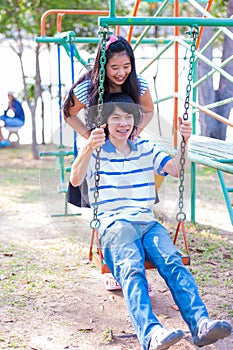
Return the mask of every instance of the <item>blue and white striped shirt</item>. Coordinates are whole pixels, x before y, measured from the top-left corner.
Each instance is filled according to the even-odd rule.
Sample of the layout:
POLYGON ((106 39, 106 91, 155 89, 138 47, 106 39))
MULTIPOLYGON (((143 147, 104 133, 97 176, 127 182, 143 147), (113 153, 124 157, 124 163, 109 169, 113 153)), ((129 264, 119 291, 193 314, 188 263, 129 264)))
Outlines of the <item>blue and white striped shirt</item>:
MULTIPOLYGON (((154 173, 165 176, 168 175, 161 170, 171 158, 169 154, 163 153, 153 141, 141 139, 140 138, 134 143, 128 140, 131 148, 130 154, 126 157, 116 149, 108 139, 102 148, 100 155, 100 174, 98 206, 98 216, 101 222, 100 231, 104 230, 113 222, 117 220, 133 221, 138 222, 150 222, 155 220, 152 209, 157 197, 156 195, 154 173)), ((88 167, 87 176, 87 180, 89 188, 89 199, 92 206, 94 202, 95 178, 95 165, 96 153, 93 153, 88 167)))
MULTIPOLYGON (((89 107, 89 89, 91 81, 92 80, 88 79, 78 84, 74 89, 74 93, 77 98, 85 107, 89 107)), ((139 84, 140 92, 140 96, 142 96, 146 91, 148 87, 148 83, 141 75, 137 74, 137 76, 139 84)))

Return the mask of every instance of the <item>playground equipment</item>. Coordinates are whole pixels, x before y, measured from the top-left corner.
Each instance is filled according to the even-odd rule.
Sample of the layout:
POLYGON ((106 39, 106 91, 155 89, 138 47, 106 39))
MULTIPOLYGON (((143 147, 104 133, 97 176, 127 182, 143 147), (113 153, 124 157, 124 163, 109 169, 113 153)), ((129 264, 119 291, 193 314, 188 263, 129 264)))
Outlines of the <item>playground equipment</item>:
MULTIPOLYGON (((183 94, 179 89, 178 67, 179 65, 179 48, 182 47, 190 51, 190 42, 180 35, 180 27, 186 26, 189 27, 196 25, 200 28, 200 35, 197 43, 197 47, 201 39, 201 35, 204 28, 209 26, 218 28, 215 34, 203 48, 195 51, 194 68, 195 72, 198 60, 204 61, 211 69, 208 75, 198 80, 195 75, 192 84, 192 94, 189 102, 192 107, 192 117, 194 132, 196 134, 196 122, 199 111, 203 111, 208 115, 233 128, 233 124, 222 116, 212 111, 213 107, 233 102, 233 97, 210 104, 202 107, 197 101, 197 90, 201 83, 211 76, 217 73, 225 77, 228 81, 233 82, 233 77, 224 70, 224 67, 233 60, 233 55, 219 65, 207 59, 204 55, 206 49, 223 34, 233 40, 233 34, 227 27, 233 28, 233 18, 214 18, 209 12, 212 2, 211 0, 181 0, 135 1, 132 17, 119 17, 116 13, 116 4, 114 0, 109 0, 109 10, 102 14, 95 14, 103 17, 98 17, 98 25, 101 27, 111 27, 115 28, 116 34, 120 33, 120 28, 124 26, 130 27, 127 36, 133 47, 135 52, 139 45, 149 44, 161 47, 156 56, 142 69, 140 73, 147 71, 153 63, 163 57, 170 47, 174 46, 174 89, 173 94, 154 100, 155 105, 172 101, 174 105, 174 135, 173 144, 166 144, 172 155, 176 151, 177 145, 177 127, 180 101, 185 103, 183 94), (153 38, 146 36, 151 26, 166 26, 174 28, 174 38, 153 38), (158 3, 153 17, 136 17, 140 2, 145 2, 158 3), (188 3, 195 9, 201 13, 203 17, 193 17, 185 18, 180 17, 180 13, 179 8, 184 2, 188 3), (174 3, 174 17, 161 17, 169 3, 174 3), (141 35, 136 39, 132 38, 134 26, 141 26, 145 27, 141 35), (199 3, 206 3, 205 10, 199 3)), ((191 161, 191 220, 195 222, 196 173, 196 164, 202 164, 205 166, 213 168, 217 171, 231 221, 233 225, 233 210, 231 205, 229 196, 232 191, 231 187, 226 186, 224 179, 224 173, 233 174, 233 143, 211 139, 208 139, 195 135, 190 143, 189 152, 189 158, 191 161)), ((77 38, 74 32, 61 33, 61 20, 63 15, 70 13, 74 15, 82 15, 82 13, 68 10, 49 10, 43 16, 41 20, 41 36, 35 40, 39 42, 54 43, 64 47, 69 56, 73 57, 85 66, 86 62, 82 58, 76 46, 83 43, 89 43, 98 44, 99 38, 77 38), (57 14, 57 35, 51 38, 45 36, 45 21, 48 15, 57 14)))

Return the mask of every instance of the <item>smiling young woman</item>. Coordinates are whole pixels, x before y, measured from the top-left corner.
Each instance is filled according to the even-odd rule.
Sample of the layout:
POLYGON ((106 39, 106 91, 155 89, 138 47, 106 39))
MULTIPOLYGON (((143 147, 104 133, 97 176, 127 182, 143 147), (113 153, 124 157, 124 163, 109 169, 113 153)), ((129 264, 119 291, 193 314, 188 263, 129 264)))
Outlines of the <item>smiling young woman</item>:
MULTIPOLYGON (((149 123, 153 116, 154 107, 147 81, 140 75, 136 73, 135 57, 131 46, 124 37, 111 35, 107 40, 106 47, 106 61, 105 68, 106 74, 104 84, 104 88, 105 94, 111 93, 122 92, 126 93, 133 99, 136 104, 141 104, 143 111, 143 116, 137 129, 138 135, 145 126, 149 123)), ((64 118, 67 123, 84 138, 88 138, 92 129, 96 124, 96 119, 92 120, 86 116, 85 125, 79 117, 79 112, 83 109, 88 109, 89 107, 97 105, 99 95, 98 91, 100 71, 100 64, 101 46, 99 45, 93 68, 86 73, 72 86, 64 103, 63 110, 64 118)))

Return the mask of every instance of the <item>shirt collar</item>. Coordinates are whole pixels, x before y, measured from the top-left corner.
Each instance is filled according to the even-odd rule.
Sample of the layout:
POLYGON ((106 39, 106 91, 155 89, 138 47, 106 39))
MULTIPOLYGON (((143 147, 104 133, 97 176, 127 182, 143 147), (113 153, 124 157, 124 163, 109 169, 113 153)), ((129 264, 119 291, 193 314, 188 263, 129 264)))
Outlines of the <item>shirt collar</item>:
MULTIPOLYGON (((107 139, 105 144, 102 147, 104 151, 109 153, 111 152, 115 152, 116 154, 116 148, 111 142, 109 139, 107 139)), ((132 151, 136 151, 137 149, 137 144, 133 143, 132 141, 128 139, 128 143, 130 146, 132 151)))

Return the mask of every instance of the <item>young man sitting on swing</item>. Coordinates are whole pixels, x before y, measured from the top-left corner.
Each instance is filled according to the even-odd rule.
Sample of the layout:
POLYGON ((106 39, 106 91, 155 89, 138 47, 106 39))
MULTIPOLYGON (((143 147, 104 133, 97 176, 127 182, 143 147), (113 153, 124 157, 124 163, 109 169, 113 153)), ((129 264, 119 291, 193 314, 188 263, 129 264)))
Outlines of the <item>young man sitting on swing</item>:
MULTIPOLYGON (((164 350, 181 340, 184 335, 183 331, 178 329, 170 330, 163 327, 153 311, 148 291, 148 284, 144 266, 145 260, 150 261, 156 268, 167 284, 184 320, 190 329, 194 344, 200 347, 213 343, 230 335, 232 328, 228 321, 218 320, 214 321, 209 318, 206 307, 201 299, 194 279, 188 269, 183 265, 181 256, 174 245, 167 230, 155 219, 152 209, 156 196, 154 181, 154 174, 179 176, 180 160, 180 153, 179 149, 174 158, 161 151, 153 142, 139 138, 133 143, 130 138, 141 117, 140 107, 134 103, 131 97, 123 93, 114 93, 106 96, 102 114, 103 123, 101 127, 94 129, 73 164, 70 179, 73 186, 79 186, 85 177, 88 183, 90 204, 93 204, 96 184, 96 150, 101 147, 98 194, 98 219, 102 221, 99 230, 99 237, 104 258, 112 274, 121 287, 131 319, 141 345, 144 350, 164 350)), ((187 144, 192 132, 191 122, 179 120, 179 131, 187 144)))

